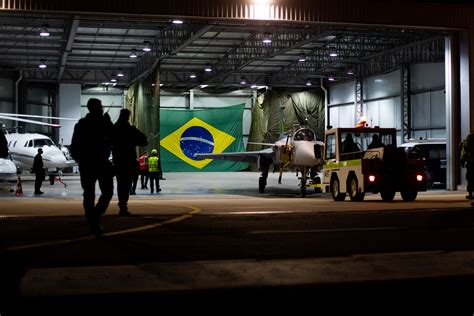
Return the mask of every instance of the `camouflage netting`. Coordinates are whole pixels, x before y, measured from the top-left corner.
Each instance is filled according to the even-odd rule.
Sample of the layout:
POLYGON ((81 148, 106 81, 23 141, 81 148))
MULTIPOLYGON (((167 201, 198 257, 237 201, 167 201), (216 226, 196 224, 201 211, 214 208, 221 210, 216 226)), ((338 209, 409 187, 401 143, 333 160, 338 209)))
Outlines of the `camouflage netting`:
MULTIPOLYGON (((252 119, 248 141, 251 142, 259 142, 272 143, 278 140, 283 132, 289 132, 295 127, 302 125, 307 125, 315 131, 318 140, 323 140, 325 127, 324 126, 324 97, 322 93, 316 92, 306 92, 288 93, 271 91, 267 91, 266 93, 259 95, 252 109, 252 119)), ((263 149, 260 145, 247 144, 247 151, 263 149)))
POLYGON ((135 126, 147 136, 149 145, 145 148, 140 148, 139 153, 147 149, 149 153, 154 148, 159 150, 159 136, 160 128, 159 123, 160 119, 159 115, 160 101, 159 97, 160 93, 159 80, 159 71, 156 71, 144 79, 136 82, 129 87, 125 100, 125 107, 131 111, 130 123, 135 126), (151 84, 155 83, 154 86, 151 84))
MULTIPOLYGON (((281 134, 285 132, 291 132, 292 129, 300 125, 307 125, 315 131, 318 140, 323 140, 325 128, 325 115, 324 96, 322 92, 307 92, 287 93, 283 92, 267 91, 266 93, 259 95, 252 109, 252 119, 248 141, 253 142, 273 143, 279 139, 281 134)), ((247 150, 251 151, 263 149, 262 145, 247 144, 247 150)), ((257 166, 251 166, 251 170, 257 170, 257 166)))

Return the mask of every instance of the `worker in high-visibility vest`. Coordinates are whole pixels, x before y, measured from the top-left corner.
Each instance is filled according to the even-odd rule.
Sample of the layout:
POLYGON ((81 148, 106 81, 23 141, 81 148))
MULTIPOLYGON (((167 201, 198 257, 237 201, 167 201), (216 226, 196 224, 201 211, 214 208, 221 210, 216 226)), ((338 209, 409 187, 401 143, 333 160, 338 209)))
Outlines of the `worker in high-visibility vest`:
POLYGON ((156 182, 156 192, 160 192, 161 190, 159 183, 159 170, 160 172, 159 163, 159 157, 157 156, 157 152, 156 148, 151 150, 151 155, 148 159, 148 165, 150 184, 151 194, 155 193, 154 192, 154 186, 156 182))

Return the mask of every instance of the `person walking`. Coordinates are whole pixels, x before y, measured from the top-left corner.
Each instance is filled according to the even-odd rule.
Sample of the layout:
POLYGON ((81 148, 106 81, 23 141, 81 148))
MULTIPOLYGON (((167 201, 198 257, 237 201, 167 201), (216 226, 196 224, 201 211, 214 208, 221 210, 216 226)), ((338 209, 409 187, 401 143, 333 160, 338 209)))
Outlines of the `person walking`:
POLYGON ((141 185, 141 189, 148 189, 148 186, 147 188, 149 174, 148 173, 148 153, 149 152, 145 151, 140 155, 139 159, 140 177, 141 185))
POLYGON ((134 174, 137 173, 137 161, 136 146, 145 146, 148 144, 147 137, 140 131, 129 123, 130 111, 127 109, 122 109, 118 119, 113 128, 113 145, 112 147, 113 159, 117 180, 117 187, 119 212, 119 216, 129 216, 131 215, 128 209, 128 202, 130 193, 131 183, 134 174))
POLYGON ((161 189, 159 183, 160 177, 159 158, 157 155, 157 151, 156 149, 152 149, 151 153, 151 157, 148 158, 149 172, 150 184, 151 194, 155 193, 154 192, 154 187, 156 183, 156 191, 157 193, 161 191, 161 189))
POLYGON ((88 101, 87 106, 89 113, 75 125, 71 143, 71 156, 78 164, 79 168, 81 185, 83 189, 83 204, 85 215, 90 226, 90 231, 93 235, 100 236, 104 231, 100 223, 101 216, 106 212, 113 195, 113 182, 114 172, 112 164, 109 159, 111 151, 111 137, 113 128, 113 124, 108 114, 103 112, 103 107, 100 99, 90 98, 88 101), (101 194, 96 205, 95 203, 95 192, 96 182, 98 181, 101 194))
POLYGON ((35 182, 34 189, 35 187, 34 194, 36 195, 40 195, 45 193, 40 190, 41 189, 42 183, 45 179, 46 173, 44 167, 43 160, 42 156, 43 152, 42 148, 38 148, 37 152, 38 152, 34 159, 32 170, 35 174, 35 182))
POLYGON ((461 167, 466 168, 467 191, 468 195, 466 195, 466 199, 473 200, 474 182, 474 133, 470 133, 465 140, 461 142, 460 146, 461 152, 460 154, 461 158, 461 167))

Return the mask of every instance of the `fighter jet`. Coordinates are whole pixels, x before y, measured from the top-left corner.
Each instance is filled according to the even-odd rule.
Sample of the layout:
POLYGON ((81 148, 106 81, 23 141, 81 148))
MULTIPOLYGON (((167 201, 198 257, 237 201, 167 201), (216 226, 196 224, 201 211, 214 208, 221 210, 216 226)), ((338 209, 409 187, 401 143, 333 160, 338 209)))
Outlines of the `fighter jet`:
POLYGON ((320 192, 320 180, 317 175, 322 165, 323 161, 324 143, 316 140, 314 131, 306 126, 301 126, 274 143, 251 143, 270 147, 259 151, 239 152, 207 153, 199 153, 195 155, 198 158, 225 160, 241 162, 255 163, 262 173, 259 179, 259 192, 264 194, 267 183, 268 173, 271 166, 274 165, 274 171, 279 171, 279 183, 281 183, 282 173, 289 169, 296 171, 296 175, 300 174, 300 189, 302 198, 306 196, 306 191, 309 186, 314 187, 316 192, 320 192))

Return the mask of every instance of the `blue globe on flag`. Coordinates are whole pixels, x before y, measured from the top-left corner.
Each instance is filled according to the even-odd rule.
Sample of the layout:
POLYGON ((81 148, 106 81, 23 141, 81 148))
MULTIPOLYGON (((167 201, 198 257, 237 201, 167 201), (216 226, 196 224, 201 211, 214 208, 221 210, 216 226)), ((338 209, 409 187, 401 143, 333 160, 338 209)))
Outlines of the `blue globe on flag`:
POLYGON ((214 140, 211 133, 203 127, 199 126, 191 126, 184 131, 180 139, 180 146, 183 153, 187 157, 194 160, 202 160, 205 158, 199 158, 195 157, 195 153, 212 153, 214 149, 214 140))

